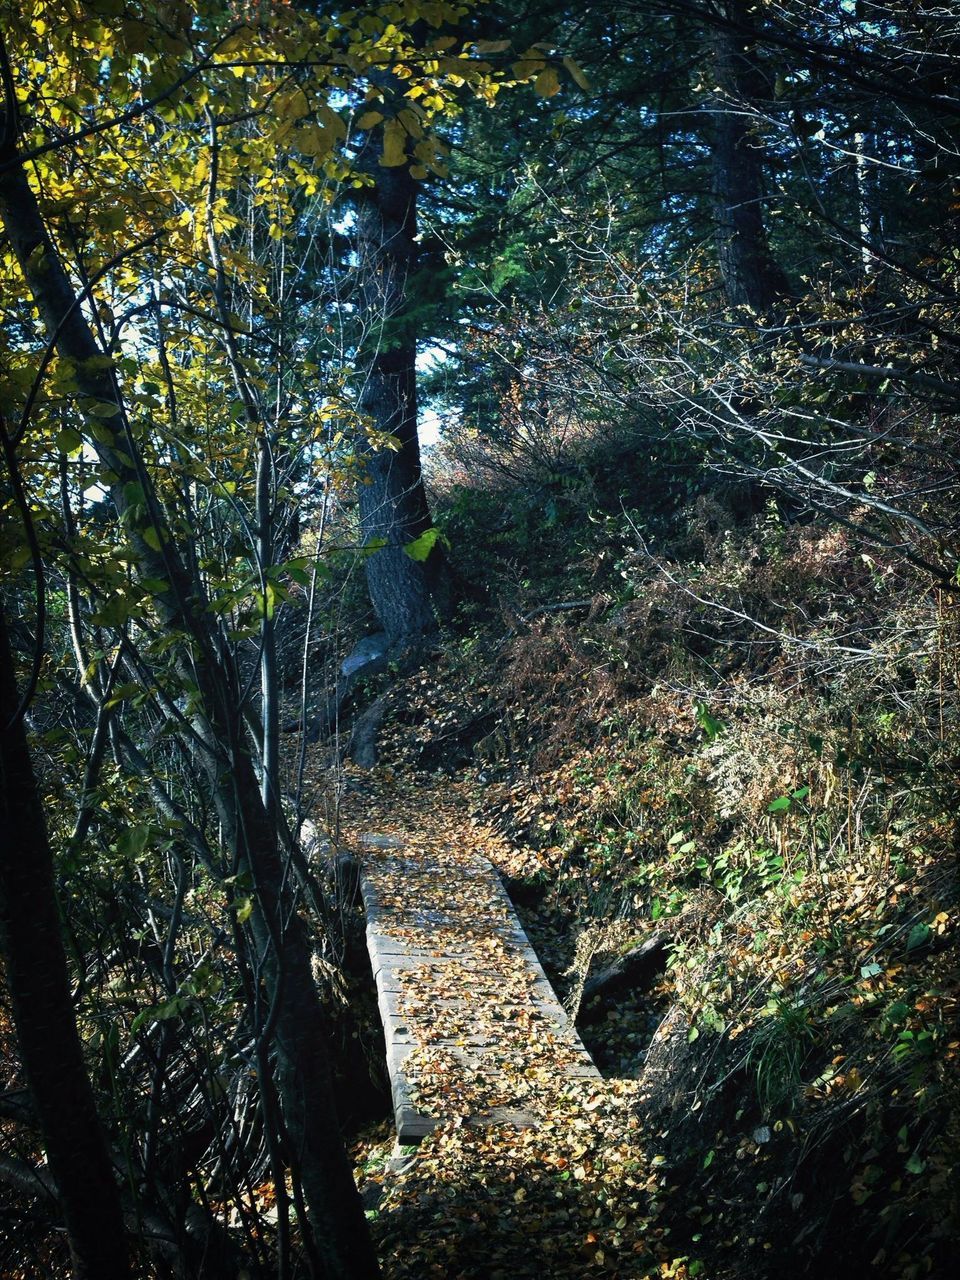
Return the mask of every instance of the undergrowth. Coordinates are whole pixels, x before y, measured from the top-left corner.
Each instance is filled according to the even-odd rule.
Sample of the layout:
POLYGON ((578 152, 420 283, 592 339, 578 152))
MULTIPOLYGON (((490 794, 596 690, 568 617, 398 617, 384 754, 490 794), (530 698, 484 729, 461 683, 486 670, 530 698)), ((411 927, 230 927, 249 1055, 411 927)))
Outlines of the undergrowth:
POLYGON ((637 1077, 648 1140, 687 1186, 684 1215, 700 1224, 708 1275, 861 1274, 896 1277, 947 1274, 960 1230, 960 1191, 952 1154, 957 1139, 960 984, 957 975, 956 785, 959 750, 957 597, 927 583, 895 556, 865 551, 853 528, 791 525, 777 506, 704 493, 678 504, 652 553, 636 510, 592 512, 569 496, 563 544, 547 529, 551 553, 538 562, 531 531, 479 567, 470 558, 470 519, 486 520, 490 497, 459 490, 443 514, 477 580, 468 614, 437 667, 394 691, 394 728, 384 745, 387 769, 467 777, 476 815, 498 827, 515 849, 507 874, 529 931, 557 986, 566 991, 655 931, 663 934, 668 957, 666 975, 584 1009, 584 1033, 598 1060, 619 1077, 637 1077), (722 1190, 741 1218, 711 1238, 711 1204, 722 1190))

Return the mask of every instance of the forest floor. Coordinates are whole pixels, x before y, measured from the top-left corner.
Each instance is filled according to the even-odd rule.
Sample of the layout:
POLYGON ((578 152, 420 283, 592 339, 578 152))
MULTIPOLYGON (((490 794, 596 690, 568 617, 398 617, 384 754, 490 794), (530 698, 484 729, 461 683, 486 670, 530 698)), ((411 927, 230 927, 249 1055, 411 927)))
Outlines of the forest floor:
MULTIPOLYGON (((478 706, 472 684, 449 670, 407 677, 394 692, 376 769, 325 770, 318 750, 308 769, 318 796, 334 775, 340 797, 338 848, 358 852, 363 832, 396 833, 418 848, 469 846, 499 869, 531 941, 560 997, 576 1003, 577 982, 658 928, 670 931, 669 960, 637 983, 582 1006, 577 1027, 605 1079, 565 1083, 548 1099, 536 1128, 475 1128, 464 1123, 468 1106, 397 1160, 392 1116, 360 1130, 352 1145, 356 1172, 386 1280, 601 1276, 638 1280, 665 1276, 728 1280, 785 1275, 915 1277, 949 1275, 956 1256, 957 1063, 960 1058, 960 989, 954 956, 960 899, 949 831, 933 827, 895 862, 845 860, 835 871, 801 875, 775 860, 760 867, 748 898, 725 882, 687 892, 668 919, 651 919, 649 897, 615 911, 565 847, 551 839, 564 802, 582 817, 625 779, 591 773, 591 757, 581 751, 553 770, 490 770, 456 760, 457 741, 472 733, 478 706), (650 1044, 665 1044, 665 1080, 649 1080, 650 1044), (725 1010, 726 1026, 717 1032, 715 1008, 725 1010)), ((430 1085, 449 1100, 458 1083, 438 1072, 430 1085)), ((678 862, 676 836, 664 840, 663 866, 678 862)))
MULTIPOLYGON (((506 523, 499 553, 470 526, 449 525, 463 580, 485 585, 420 669, 391 670, 356 690, 347 713, 385 707, 375 769, 364 771, 315 749, 309 771, 317 818, 340 848, 357 852, 362 832, 396 832, 428 846, 468 845, 497 867, 531 944, 604 1079, 559 1089, 535 1129, 473 1129, 458 1116, 397 1162, 386 1092, 367 1111, 380 1122, 354 1133, 356 1171, 387 1280, 597 1276, 769 1280, 782 1275, 893 1280, 953 1277, 960 1262, 960 887, 957 814, 958 604, 891 564, 883 575, 847 533, 781 521, 773 509, 739 515, 707 498, 676 514, 663 536, 670 572, 624 546, 622 521, 578 517, 517 543, 522 525, 506 523), (584 980, 631 955, 657 935, 654 962, 581 1001, 584 980)), ((376 1059, 376 1005, 354 980, 351 1035, 376 1059)), ((366 963, 357 928, 353 959, 366 963)))

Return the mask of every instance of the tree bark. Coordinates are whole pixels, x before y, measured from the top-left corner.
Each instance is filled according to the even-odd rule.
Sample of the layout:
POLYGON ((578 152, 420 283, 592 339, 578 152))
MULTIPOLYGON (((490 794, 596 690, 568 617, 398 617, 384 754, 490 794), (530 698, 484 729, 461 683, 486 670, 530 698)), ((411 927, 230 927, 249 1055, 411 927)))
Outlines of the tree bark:
MULTIPOLYGON (((422 476, 417 424, 416 335, 411 324, 409 290, 417 253, 417 184, 406 165, 378 168, 358 210, 357 237, 364 333, 359 354, 363 381, 358 408, 377 432, 392 434, 400 445, 396 450, 380 447, 363 436, 359 443, 365 469, 359 487, 359 507, 364 543, 385 543, 368 557, 365 565, 369 596, 392 649, 408 647, 437 630, 434 600, 446 587, 446 566, 440 545, 434 545, 425 561, 416 561, 403 549, 432 526, 422 476)), ((375 130, 370 146, 375 147, 382 133, 375 130)))
POLYGON ((56 899, 53 859, 22 720, 17 717, 18 699, 4 613, 0 607, 0 863, 0 934, 5 972, 25 1075, 61 1206, 76 1280, 123 1280, 130 1275, 120 1198, 84 1061, 72 1000, 56 899))
MULTIPOLYGON (((771 254, 764 219, 763 149, 753 130, 752 104, 756 101, 758 71, 750 40, 742 31, 718 24, 710 35, 712 67, 718 91, 712 100, 712 164, 716 251, 724 288, 730 307, 748 307, 759 314, 767 311, 789 290, 788 282, 771 254)), ((749 29, 746 0, 725 0, 721 15, 738 28, 749 29)))

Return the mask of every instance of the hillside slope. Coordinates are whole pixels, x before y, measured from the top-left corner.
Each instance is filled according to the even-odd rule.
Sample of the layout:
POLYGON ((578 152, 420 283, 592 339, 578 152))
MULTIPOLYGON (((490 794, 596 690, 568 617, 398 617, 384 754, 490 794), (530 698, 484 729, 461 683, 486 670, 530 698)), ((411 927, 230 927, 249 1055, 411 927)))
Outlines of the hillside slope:
MULTIPOLYGON (((559 1115, 547 1134, 441 1132, 402 1177, 389 1177, 375 1216, 389 1275, 702 1275, 951 1275, 960 1237, 955 1150, 960 1131, 955 792, 958 736, 957 601, 897 562, 864 552, 853 531, 791 524, 778 508, 723 491, 703 494, 655 521, 573 497, 558 520, 544 514, 542 495, 461 490, 441 494, 439 515, 470 597, 440 656, 411 676, 385 681, 386 719, 377 769, 347 785, 346 828, 394 822, 448 839, 478 840, 500 868, 543 960, 609 1082, 572 1130, 559 1115), (494 500, 502 514, 500 537, 475 557, 470 520, 488 521, 494 500), (622 956, 624 973, 602 976, 622 956)), ((375 1150, 362 1148, 367 1170, 378 1168, 375 1150)))

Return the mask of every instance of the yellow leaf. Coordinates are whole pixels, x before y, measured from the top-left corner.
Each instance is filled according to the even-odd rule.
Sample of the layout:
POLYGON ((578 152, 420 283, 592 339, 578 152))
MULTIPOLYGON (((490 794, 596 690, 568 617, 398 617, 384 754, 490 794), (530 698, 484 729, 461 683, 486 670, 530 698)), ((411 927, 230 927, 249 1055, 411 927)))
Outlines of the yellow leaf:
POLYGON ((537 77, 534 84, 534 88, 537 94, 543 97, 551 97, 559 91, 559 80, 555 67, 546 67, 537 77))
POLYGON ((120 25, 125 48, 132 52, 144 52, 148 45, 151 32, 144 22, 133 20, 124 20, 120 25))
POLYGON ((296 130, 292 137, 294 144, 299 152, 304 155, 315 156, 325 155, 331 150, 333 141, 329 131, 321 126, 316 124, 302 126, 296 130))
POLYGON ((403 126, 409 137, 418 138, 422 137, 422 127, 420 121, 420 117, 422 113, 418 114, 419 108, 412 107, 398 112, 397 118, 403 126))
POLYGON ((384 118, 382 112, 371 110, 365 112, 356 119, 355 123, 356 127, 363 130, 370 129, 381 122, 384 118))
POLYGON ((301 118, 310 113, 310 106, 304 91, 298 88, 288 93, 278 96, 275 102, 275 114, 283 118, 294 120, 301 118))
POLYGON ((589 80, 574 59, 568 56, 564 56, 562 60, 564 67, 575 82, 584 92, 591 92, 591 86, 589 80))
POLYGON ((317 108, 319 119, 323 126, 330 131, 335 140, 344 140, 347 135, 347 127, 342 117, 325 103, 320 103, 317 108))
POLYGON ((58 434, 56 443, 58 448, 69 454, 77 453, 82 446, 83 442, 82 437, 78 432, 71 428, 62 428, 58 434))
POLYGON ((526 55, 511 65, 511 73, 517 81, 525 81, 532 78, 544 69, 545 61, 542 57, 526 55))
POLYGON ((98 443, 113 446, 117 442, 113 432, 103 424, 94 421, 88 424, 90 433, 98 443))
POLYGON ((407 134, 402 124, 397 120, 390 120, 384 125, 383 151, 380 161, 381 165, 387 167, 396 167, 406 163, 407 155, 406 150, 407 134))
POLYGON ((304 92, 298 89, 293 96, 288 108, 288 112, 293 118, 297 119, 310 114, 311 109, 309 100, 304 92))
POLYGON ((490 54, 503 52, 510 48, 512 43, 509 39, 495 41, 485 40, 478 40, 474 46, 477 52, 481 54, 490 54))
POLYGON ((120 411, 120 407, 116 402, 100 401, 93 401, 87 405, 87 413, 95 415, 99 418, 109 418, 117 415, 120 411))

